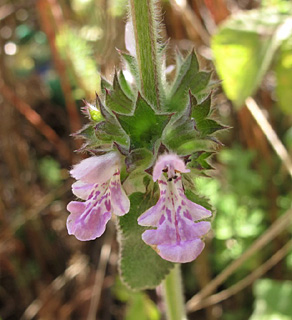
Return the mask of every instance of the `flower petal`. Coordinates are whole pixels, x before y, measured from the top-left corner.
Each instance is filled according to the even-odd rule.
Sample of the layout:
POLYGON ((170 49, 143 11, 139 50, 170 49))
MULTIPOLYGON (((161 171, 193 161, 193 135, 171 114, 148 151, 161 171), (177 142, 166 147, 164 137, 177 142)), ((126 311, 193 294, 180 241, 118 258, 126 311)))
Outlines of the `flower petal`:
POLYGON ((183 205, 185 202, 185 206, 190 214, 192 218, 192 220, 196 221, 199 220, 204 219, 208 217, 212 216, 212 212, 203 207, 189 200, 185 197, 185 198, 182 202, 183 205))
POLYGON ((163 259, 175 262, 185 263, 194 260, 200 254, 204 247, 204 244, 200 237, 206 234, 210 228, 210 223, 205 221, 196 223, 186 219, 180 218, 177 229, 166 220, 162 225, 155 230, 146 230, 142 235, 142 239, 149 245, 153 246, 154 248, 163 259))
POLYGON ((67 225, 68 233, 74 235, 79 240, 84 241, 91 240, 95 239, 103 234, 105 230, 106 224, 111 217, 111 205, 109 200, 110 192, 103 192, 108 190, 105 184, 101 186, 98 186, 93 190, 89 196, 87 201, 83 202, 73 201, 68 204, 67 210, 71 212, 67 219, 67 225))
POLYGON ((91 192, 94 186, 94 184, 91 184, 85 183, 79 180, 74 183, 73 183, 72 187, 72 191, 74 195, 75 195, 79 198, 84 200, 88 200, 87 199, 91 192))
POLYGON ((199 239, 195 239, 195 240, 182 243, 183 244, 175 245, 158 245, 157 248, 158 253, 163 259, 177 263, 185 263, 190 262, 196 259, 200 254, 204 248, 205 245, 203 241, 199 239))
POLYGON ((113 213, 119 216, 121 216, 129 212, 130 206, 130 202, 126 194, 121 185, 120 178, 120 173, 119 171, 114 174, 114 175, 111 180, 109 187, 110 191, 110 198, 111 202, 112 210, 113 213))
POLYGON ((158 181, 160 190, 160 197, 158 202, 144 213, 138 218, 138 224, 142 226, 158 226, 161 218, 164 213, 166 208, 165 204, 166 200, 166 195, 167 183, 164 178, 164 180, 160 180, 158 181))
POLYGON ((178 178, 174 180, 175 187, 177 190, 181 201, 180 204, 182 207, 183 212, 184 210, 184 214, 189 214, 190 218, 195 221, 203 219, 212 216, 212 212, 201 206, 191 201, 185 196, 183 187, 182 186, 182 182, 180 177, 178 177, 178 178))
POLYGON ((120 158, 118 152, 110 152, 100 156, 94 156, 83 160, 78 164, 74 166, 70 172, 71 176, 75 178, 76 180, 80 180, 87 183, 97 183, 101 184, 105 182, 110 179, 115 172, 119 164, 120 158))
POLYGON ((161 155, 156 162, 156 163, 153 170, 153 180, 156 181, 162 174, 163 170, 168 169, 168 177, 171 178, 175 176, 175 171, 181 172, 182 173, 186 173, 190 171, 190 170, 186 168, 184 161, 181 159, 175 154, 164 154, 166 155, 161 155))

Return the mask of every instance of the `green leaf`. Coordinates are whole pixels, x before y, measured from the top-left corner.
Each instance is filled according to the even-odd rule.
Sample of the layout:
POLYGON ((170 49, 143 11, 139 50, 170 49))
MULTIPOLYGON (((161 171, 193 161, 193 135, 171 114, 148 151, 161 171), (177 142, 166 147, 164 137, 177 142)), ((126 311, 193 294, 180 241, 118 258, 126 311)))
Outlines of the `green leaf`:
POLYGON ((135 79, 135 83, 139 91, 140 89, 141 91, 140 78, 139 71, 137 61, 135 57, 127 53, 120 51, 119 52, 121 56, 125 62, 130 72, 134 78, 135 79))
POLYGON ((116 298, 122 302, 127 303, 125 318, 125 320, 159 320, 161 317, 160 313, 157 307, 153 301, 149 297, 146 292, 135 292, 129 289, 121 282, 119 278, 117 278, 113 288, 112 287, 112 292, 116 298))
POLYGON ((216 121, 211 119, 207 119, 197 122, 196 125, 197 129, 201 132, 203 136, 210 135, 214 133, 219 130, 227 129, 227 128, 216 121))
POLYGON ((78 151, 82 151, 86 149, 97 149, 106 151, 112 149, 111 144, 106 141, 104 141, 100 139, 96 136, 96 132, 94 126, 91 124, 87 124, 89 125, 85 125, 81 130, 71 135, 77 138, 81 138, 85 140, 87 140, 86 141, 78 151))
POLYGON ((230 100, 238 107, 242 106, 246 98, 253 94, 260 84, 264 75, 269 67, 276 49, 277 49, 283 40, 283 28, 287 15, 283 14, 272 9, 259 9, 253 10, 232 16, 222 25, 217 34, 213 37, 211 46, 214 53, 215 65, 218 73, 223 82, 223 89, 230 100))
POLYGON ((119 83, 123 91, 127 96, 130 100, 134 100, 135 99, 135 95, 130 85, 127 81, 123 72, 124 71, 120 71, 118 74, 118 77, 119 83))
POLYGON ((110 90, 112 89, 112 85, 105 79, 102 77, 101 78, 101 90, 104 91, 106 89, 110 90))
POLYGON ((194 94, 198 94, 203 91, 207 90, 211 75, 211 72, 207 72, 199 71, 199 66, 196 55, 193 51, 185 60, 178 69, 176 78, 167 97, 167 101, 166 105, 167 111, 181 111, 185 108, 188 98, 188 92, 189 90, 194 94))
POLYGON ((120 145, 125 146, 129 146, 129 138, 123 131, 123 130, 116 125, 108 122, 107 121, 103 121, 99 123, 98 123, 95 128, 96 130, 96 134, 97 138, 103 141, 108 142, 115 142, 120 145))
POLYGON ((192 108, 192 112, 191 115, 195 120, 197 122, 204 120, 210 114, 211 104, 211 95, 210 95, 203 101, 199 104, 197 102, 196 98, 192 95, 190 95, 191 104, 192 108))
POLYGON ((128 171, 130 172, 134 170, 145 170, 151 166, 153 161, 153 153, 147 149, 143 148, 139 149, 132 150, 126 158, 125 161, 127 168, 128 171))
POLYGON ((208 140, 197 138, 193 139, 189 139, 189 141, 183 143, 178 147, 177 152, 178 154, 183 155, 188 155, 194 152, 200 151, 203 150, 210 151, 214 149, 214 147, 215 143, 211 140, 208 140))
POLYGON ((164 144, 171 150, 179 153, 180 154, 179 150, 181 150, 181 146, 187 143, 196 141, 199 137, 199 133, 194 129, 195 125, 194 120, 190 118, 191 109, 189 104, 180 118, 173 122, 168 124, 163 133, 162 140, 163 144, 164 144))
POLYGON ((291 91, 292 85, 292 41, 290 40, 282 44, 279 54, 275 67, 277 83, 276 89, 276 93, 278 98, 278 102, 279 106, 284 113, 288 115, 292 115, 292 108, 291 104, 292 98, 292 89, 291 91))
POLYGON ((138 225, 137 221, 138 217, 157 201, 156 197, 151 196, 150 194, 135 193, 130 196, 131 206, 130 212, 119 219, 119 226, 120 256, 120 260, 119 264, 121 276, 124 282, 132 289, 141 290, 148 288, 154 288, 159 285, 174 265, 168 261, 164 260, 149 246, 145 244, 141 237, 146 228, 138 225))
POLYGON ((126 114, 130 114, 132 111, 133 107, 133 103, 126 95, 123 91, 120 85, 117 74, 115 74, 113 82, 113 88, 111 91, 107 90, 106 91, 105 103, 108 108, 112 111, 114 111, 118 113, 126 114))
POLYGON ((98 95, 97 98, 97 102, 99 106, 101 113, 105 120, 99 123, 95 126, 95 134, 98 139, 108 142, 116 142, 117 144, 129 149, 130 142, 129 138, 125 132, 120 125, 115 116, 110 113, 105 107, 102 103, 99 97, 98 95))
POLYGON ((200 170, 207 170, 214 169, 207 161, 207 159, 211 157, 214 153, 215 152, 209 152, 202 151, 194 153, 191 157, 190 160, 190 162, 188 163, 188 167, 200 170))
POLYGON ((125 115, 115 114, 118 120, 122 127, 129 136, 130 138, 131 149, 144 148, 151 150, 153 150, 155 142, 160 138, 163 130, 169 120, 171 115, 165 114, 156 114, 149 104, 144 100, 139 93, 133 115, 125 115))
POLYGON ((254 294, 256 299, 255 302, 255 309, 249 320, 272 320, 276 319, 283 320, 287 320, 291 319, 292 310, 292 306, 291 302, 292 298, 292 281, 277 281, 270 279, 262 279, 256 281, 253 288, 254 294))

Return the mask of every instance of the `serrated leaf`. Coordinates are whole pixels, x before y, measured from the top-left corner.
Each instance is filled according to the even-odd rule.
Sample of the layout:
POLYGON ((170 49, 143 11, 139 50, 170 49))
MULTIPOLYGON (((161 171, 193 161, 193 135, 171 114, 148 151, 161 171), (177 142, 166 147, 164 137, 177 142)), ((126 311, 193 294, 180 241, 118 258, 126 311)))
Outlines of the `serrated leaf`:
POLYGON ((194 139, 193 139, 181 144, 178 148, 177 151, 177 153, 183 156, 191 154, 198 151, 204 150, 208 151, 212 151, 214 148, 215 142, 214 142, 210 140, 206 140, 198 138, 194 139))
POLYGON ((125 132, 120 125, 115 116, 108 111, 103 104, 100 99, 98 95, 97 98, 97 102, 99 106, 101 113, 105 120, 97 124, 95 128, 95 133, 98 138, 102 140, 104 140, 108 142, 115 142, 119 145, 122 145, 124 148, 129 149, 129 138, 125 132))
POLYGON ((198 104, 197 99, 192 95, 190 95, 190 99, 192 108, 192 112, 191 115, 195 120, 197 122, 201 121, 206 118, 210 114, 211 104, 211 95, 208 96, 205 100, 198 104))
POLYGON ((130 172, 137 169, 138 170, 145 170, 150 167, 153 161, 153 153, 150 151, 144 148, 139 148, 141 149, 136 149, 132 150, 126 158, 125 161, 127 168, 128 171, 130 172))
POLYGON ((146 228, 138 225, 137 221, 138 217, 157 201, 157 199, 148 195, 140 193, 135 193, 130 196, 131 206, 130 212, 119 219, 119 231, 120 253, 119 269, 123 280, 130 288, 137 290, 142 290, 148 288, 154 288, 159 285, 174 265, 168 261, 164 260, 149 246, 144 243, 141 237, 146 228))
POLYGON ((211 119, 204 119, 206 120, 202 120, 196 123, 196 126, 197 128, 203 136, 210 135, 214 133, 219 130, 222 130, 227 128, 216 121, 211 119))
POLYGON ((98 123, 95 128, 97 138, 103 141, 108 142, 115 142, 120 145, 127 146, 129 146, 129 137, 117 126, 105 121, 101 121, 103 122, 98 123))
POLYGON ((120 71, 118 74, 118 79, 121 87, 123 91, 127 96, 130 100, 134 100, 135 99, 135 95, 130 85, 127 81, 123 72, 124 71, 120 71))
POLYGON ((130 114, 132 112, 133 104, 132 100, 129 99, 123 91, 118 80, 118 78, 117 74, 115 74, 113 82, 113 89, 110 91, 106 90, 105 103, 108 108, 112 111, 114 111, 118 113, 126 114, 130 114))
POLYGON ((171 115, 165 114, 156 114, 149 104, 144 100, 139 93, 136 103, 134 113, 131 115, 125 115, 115 114, 118 120, 122 127, 129 136, 130 140, 131 149, 144 148, 151 150, 153 150, 155 142, 160 138, 163 130, 169 120, 171 115))
POLYGON ((209 152, 201 151, 195 153, 191 156, 190 161, 188 164, 188 168, 192 168, 200 170, 207 170, 214 169, 207 161, 207 159, 211 157, 214 153, 213 152, 209 152))
POLYGON ((118 52, 120 53, 128 68, 128 69, 134 78, 135 79, 135 83, 139 91, 141 89, 140 86, 140 78, 138 65, 137 61, 135 57, 127 53, 120 51, 118 52))
POLYGON ((86 125, 80 130, 77 133, 73 134, 74 137, 81 138, 85 139, 86 141, 81 147, 78 151, 81 152, 87 149, 97 150, 102 151, 107 151, 112 149, 111 144, 98 138, 95 133, 96 133, 93 125, 89 124, 90 125, 86 125))
POLYGON ((287 16, 278 12, 271 7, 270 9, 258 9, 245 12, 229 17, 220 28, 217 34, 213 37, 211 46, 214 53, 216 70, 223 81, 222 85, 225 92, 229 99, 232 100, 236 107, 242 107, 246 98, 253 94, 260 84, 264 75, 269 67, 276 50, 283 40, 283 35, 291 33, 291 26, 285 25, 287 16), (286 26, 284 31, 283 26, 286 26))
POLYGON ((171 95, 173 95, 178 89, 186 74, 191 71, 191 72, 195 74, 199 71, 199 64, 195 53, 191 52, 183 61, 182 55, 179 53, 177 53, 177 62, 179 63, 177 66, 177 70, 176 77, 173 83, 171 90, 171 95))
POLYGON ((163 133, 162 141, 170 150, 174 151, 178 151, 182 145, 188 142, 193 141, 199 137, 199 133, 194 129, 195 123, 190 117, 190 111, 191 113, 190 105, 188 105, 183 114, 183 115, 173 122, 168 124, 163 133))
POLYGON ((171 89, 170 93, 168 94, 167 101, 166 105, 167 111, 181 111, 185 108, 188 98, 187 96, 190 89, 193 94, 199 94, 199 93, 208 89, 208 85, 211 77, 211 72, 199 71, 199 67, 196 55, 193 51, 185 60, 182 64, 178 71, 177 76, 171 89))
POLYGON ((104 91, 106 89, 111 90, 112 88, 112 84, 110 84, 107 80, 102 77, 101 78, 101 90, 104 91))

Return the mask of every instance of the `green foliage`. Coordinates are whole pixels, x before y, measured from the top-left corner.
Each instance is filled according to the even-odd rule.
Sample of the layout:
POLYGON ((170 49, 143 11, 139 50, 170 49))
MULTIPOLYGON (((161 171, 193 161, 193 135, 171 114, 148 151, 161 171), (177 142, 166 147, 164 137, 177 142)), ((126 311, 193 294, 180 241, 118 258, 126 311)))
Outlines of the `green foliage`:
MULTIPOLYGON (((265 211, 263 210, 265 203, 263 203, 261 195, 263 191, 264 183, 263 179, 257 172, 252 169, 251 164, 254 158, 255 154, 251 152, 237 147, 227 150, 222 150, 218 158, 225 167, 222 173, 222 180, 202 177, 196 178, 195 183, 198 192, 209 198, 212 204, 216 209, 216 218, 213 223, 214 232, 216 241, 214 243, 216 249, 216 253, 213 258, 216 263, 216 267, 219 270, 232 260, 240 256, 245 249, 260 235, 264 228, 265 211)), ((252 268, 252 266, 247 266, 247 268, 252 268)))
MULTIPOLYGON (((150 172, 158 154, 162 152, 174 152, 189 159, 192 170, 201 172, 213 168, 207 163, 216 143, 214 134, 225 128, 212 118, 211 97, 210 92, 213 84, 210 80, 212 72, 200 71, 199 65, 196 55, 193 51, 185 58, 177 52, 176 78, 170 83, 166 83, 166 75, 160 74, 164 69, 167 44, 162 45, 156 40, 159 38, 156 17, 154 9, 154 1, 131 0, 130 5, 136 45, 136 53, 132 55, 119 51, 126 70, 115 73, 112 83, 101 78, 101 94, 97 96, 97 107, 102 117, 94 116, 90 107, 89 112, 92 123, 77 134, 88 139, 87 144, 83 147, 96 151, 105 151, 116 148, 124 155, 125 165, 122 169, 122 180, 131 200, 130 212, 119 219, 120 229, 119 233, 121 253, 120 268, 122 278, 127 285, 134 289, 154 288, 163 280, 174 265, 164 260, 150 247, 143 242, 141 235, 145 229, 137 224, 137 218, 148 208, 156 203, 158 194, 150 194, 148 190, 153 190, 158 187, 151 181, 145 171, 150 172), (126 78, 127 73, 132 75, 133 79, 126 78), (146 194, 135 192, 137 190, 146 191, 146 194)), ((205 199, 198 197, 190 191, 192 184, 189 180, 188 195, 203 205, 209 206, 205 199)))
POLYGON ((149 246, 145 244, 141 237, 146 228, 142 227, 137 224, 137 218, 150 207, 156 203, 157 198, 150 194, 135 193, 130 196, 131 206, 130 212, 119 219, 119 240, 121 248, 120 249, 120 268, 122 279, 130 288, 138 290, 149 288, 155 288, 165 277, 173 266, 173 264, 164 260, 149 246))
POLYGON ((129 135, 131 143, 131 149, 141 148, 145 148, 153 150, 155 142, 161 137, 164 128, 170 119, 170 115, 164 114, 156 114, 155 112, 142 96, 138 95, 133 115, 129 116, 125 115, 116 114, 118 120, 125 132, 129 135))
POLYGON ((127 53, 120 51, 119 52, 123 60, 131 74, 135 80, 135 83, 138 90, 141 90, 140 77, 139 70, 136 58, 133 56, 127 53))
POLYGON ((208 93, 208 87, 210 80, 211 72, 207 72, 199 71, 199 66, 197 58, 195 52, 191 52, 183 61, 181 55, 178 56, 177 61, 177 68, 176 77, 171 86, 166 98, 166 110, 170 112, 176 111, 177 112, 183 111, 188 101, 188 94, 189 90, 195 95, 199 94, 203 91, 208 93))
POLYGON ((292 281, 277 281, 269 279, 262 279, 257 281, 254 285, 253 289, 256 300, 255 301, 255 309, 252 315, 248 320, 290 320, 292 312, 292 281))
MULTIPOLYGON (((117 74, 115 74, 113 82, 113 89, 111 90, 106 90, 106 94, 105 101, 106 105, 111 111, 124 114, 129 114, 131 113, 133 108, 132 107, 133 103, 127 96, 122 89, 117 74)), ((124 88, 125 87, 126 87, 127 82, 123 81, 124 79, 122 78, 124 88)), ((127 89, 128 93, 130 91, 130 87, 128 86, 127 85, 127 89)))
POLYGON ((254 93, 260 84, 263 77, 270 65, 274 54, 276 50, 281 44, 283 40, 291 35, 291 27, 285 23, 290 16, 285 13, 280 12, 274 8, 267 8, 248 11, 229 18, 220 28, 218 32, 212 39, 212 49, 214 53, 216 68, 221 79, 223 79, 223 87, 226 94, 231 101, 238 107, 242 106, 246 98, 254 93))
POLYGON ((134 320, 138 319, 145 320, 160 320, 160 313, 155 304, 145 293, 139 292, 134 292, 130 290, 125 286, 122 283, 118 278, 113 289, 115 295, 120 301, 128 303, 127 304, 126 312, 124 320, 134 320))
POLYGON ((128 156, 126 157, 125 161, 127 168, 129 172, 136 170, 144 171, 145 170, 151 166, 153 162, 153 153, 145 148, 140 148, 142 149, 136 149, 130 152, 128 156))
POLYGON ((292 115, 292 108, 291 104, 292 98, 292 90, 291 92, 292 84, 292 41, 290 38, 288 41, 284 42, 280 49, 279 55, 277 60, 276 67, 275 65, 277 83, 276 92, 278 99, 279 106, 283 112, 288 115, 292 115))

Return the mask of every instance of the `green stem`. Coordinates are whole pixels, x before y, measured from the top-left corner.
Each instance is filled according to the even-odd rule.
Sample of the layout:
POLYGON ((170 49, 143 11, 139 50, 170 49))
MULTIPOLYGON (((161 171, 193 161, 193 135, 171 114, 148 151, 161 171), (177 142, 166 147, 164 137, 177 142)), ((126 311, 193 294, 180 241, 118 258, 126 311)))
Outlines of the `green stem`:
POLYGON ((165 304, 166 305, 167 317, 168 320, 187 320, 186 316, 184 304, 184 297, 183 292, 181 275, 180 264, 176 264, 174 268, 166 278, 163 282, 163 292, 165 304))
POLYGON ((141 80, 141 90, 146 99, 158 110, 160 109, 159 78, 160 80, 159 71, 160 71, 159 67, 157 51, 157 32, 155 17, 154 0, 129 0, 130 6, 130 13, 132 18, 134 34, 135 34, 136 51, 141 80))

